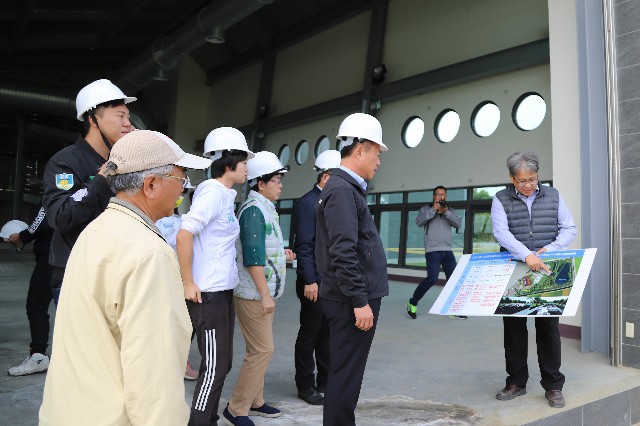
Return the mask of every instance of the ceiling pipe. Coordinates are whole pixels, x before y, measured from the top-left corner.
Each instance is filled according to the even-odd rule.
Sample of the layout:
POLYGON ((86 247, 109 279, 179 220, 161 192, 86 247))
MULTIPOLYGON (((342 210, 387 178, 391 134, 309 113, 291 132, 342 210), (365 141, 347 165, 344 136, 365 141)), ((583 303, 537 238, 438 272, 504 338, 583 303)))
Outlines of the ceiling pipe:
POLYGON ((140 56, 129 63, 126 67, 125 75, 115 83, 126 93, 135 93, 154 81, 153 76, 158 74, 158 68, 168 71, 177 67, 183 57, 207 42, 207 37, 211 38, 212 34, 223 35, 224 31, 268 4, 275 0, 222 0, 204 8, 172 34, 157 40, 140 56))
POLYGON ((58 90, 33 86, 28 84, 9 81, 2 81, 0 84, 0 103, 3 108, 29 112, 36 112, 46 114, 52 114, 65 117, 75 117, 75 99, 70 98, 68 93, 58 90))
MULTIPOLYGON (((75 119, 76 115, 75 95, 62 90, 10 81, 0 81, 0 103, 3 109, 15 110, 29 113, 46 114, 75 119)), ((137 114, 131 112, 130 120, 135 127, 139 129, 148 129, 145 123, 151 123, 150 116, 144 109, 142 105, 137 105, 134 103, 129 106, 136 110, 137 114), (147 117, 143 120, 140 116, 147 117)))
MULTIPOLYGON (((182 57, 206 43, 206 37, 216 36, 218 41, 223 37, 224 31, 266 5, 271 4, 275 0, 222 0, 204 8, 174 33, 156 40, 146 52, 128 64, 126 75, 115 83, 126 93, 133 94, 154 81, 163 81, 166 77, 166 71, 176 68, 179 64, 182 57)), ((37 86, 9 81, 0 81, 0 104, 4 108, 27 112, 56 115, 63 117, 75 117, 75 93, 70 93, 48 87, 37 86)), ((145 121, 154 128, 149 116, 140 104, 132 106, 139 114, 131 113, 131 119, 136 128, 146 129, 145 121), (143 122, 141 115, 146 117, 143 122)))

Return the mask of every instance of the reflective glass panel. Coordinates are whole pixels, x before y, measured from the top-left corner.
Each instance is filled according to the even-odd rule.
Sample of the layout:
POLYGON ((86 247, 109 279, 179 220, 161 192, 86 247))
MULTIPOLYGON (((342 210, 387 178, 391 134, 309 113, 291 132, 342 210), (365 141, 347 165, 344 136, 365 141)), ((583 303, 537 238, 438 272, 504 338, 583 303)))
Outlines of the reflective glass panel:
POLYGON ((414 192, 409 192, 408 195, 408 203, 415 203, 419 202, 424 203, 430 203, 432 200, 432 191, 418 191, 414 192))
POLYGON ((309 145, 307 141, 303 140, 298 143, 298 144, 296 148, 295 156, 295 160, 298 165, 302 165, 307 159, 309 151, 309 145))
POLYGON ((279 214, 279 220, 280 226, 284 242, 284 247, 287 248, 289 247, 289 243, 291 227, 291 223, 292 215, 290 214, 279 214))
POLYGON ((447 143, 453 140, 458 133, 460 126, 460 118, 458 113, 451 108, 440 113, 435 122, 435 135, 438 140, 443 143, 447 143))
POLYGON ((424 243, 424 228, 417 226, 415 222, 419 212, 418 210, 408 211, 407 232, 407 240, 405 250, 405 265, 415 267, 426 267, 424 243))
POLYGON ((422 140, 424 135, 424 122, 421 118, 417 116, 413 116, 408 119, 405 123, 402 130, 401 137, 404 144, 406 146, 409 148, 413 148, 417 146, 422 140))
POLYGON ((381 213, 380 218, 380 235, 387 259, 387 263, 395 265, 399 264, 399 247, 400 239, 401 215, 401 211, 386 211, 381 213))
POLYGON ((496 193, 501 190, 506 188, 503 186, 496 186, 494 187, 485 187, 473 188, 473 200, 492 200, 496 193))
POLYGON ((478 105, 472 114, 471 123, 473 132, 480 137, 487 137, 494 133, 498 126, 500 121, 500 110, 495 103, 488 101, 478 105))
POLYGON ((479 253, 496 252, 500 251, 500 247, 493 235, 492 220, 491 222, 490 212, 478 212, 473 214, 473 245, 472 249, 473 253, 479 253))
POLYGON ((292 199, 288 200, 280 200, 279 203, 279 208, 281 209, 292 208, 294 203, 294 200, 290 200, 292 199))
POLYGON ((330 149, 331 144, 329 139, 327 136, 323 135, 318 139, 316 143, 314 152, 316 157, 326 150, 330 149))
POLYGON ((448 189, 447 192, 447 200, 452 201, 462 201, 466 200, 467 193, 467 189, 461 188, 463 189, 448 189))
POLYGON ((513 115, 513 119, 516 126, 521 130, 528 131, 535 129, 541 124, 545 117, 546 113, 546 102, 538 93, 526 93, 517 100, 514 106, 513 115))
POLYGON ((280 149, 279 148, 278 157, 279 159, 283 165, 287 165, 289 161, 290 157, 290 150, 289 146, 285 144, 286 145, 282 145, 280 149))
POLYGON ((403 193, 386 193, 384 194, 380 194, 380 204, 395 204, 402 203, 403 201, 403 193))
POLYGON ((455 255, 456 261, 459 261, 463 253, 464 249, 465 218, 467 212, 463 209, 456 209, 456 215, 461 218, 461 227, 457 230, 454 228, 451 229, 452 233, 452 249, 455 255))

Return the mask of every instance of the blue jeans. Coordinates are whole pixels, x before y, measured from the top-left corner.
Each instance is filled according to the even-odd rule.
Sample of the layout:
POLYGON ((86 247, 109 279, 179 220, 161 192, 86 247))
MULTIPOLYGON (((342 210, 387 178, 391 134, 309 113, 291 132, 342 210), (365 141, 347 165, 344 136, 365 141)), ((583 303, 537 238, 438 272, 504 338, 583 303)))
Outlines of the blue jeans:
POLYGON ((441 264, 448 280, 456 266, 456 262, 455 257, 452 251, 435 251, 425 253, 427 272, 427 277, 421 281, 414 292, 413 297, 409 300, 412 305, 417 306, 419 302, 426 293, 436 282, 439 276, 440 268, 441 264))

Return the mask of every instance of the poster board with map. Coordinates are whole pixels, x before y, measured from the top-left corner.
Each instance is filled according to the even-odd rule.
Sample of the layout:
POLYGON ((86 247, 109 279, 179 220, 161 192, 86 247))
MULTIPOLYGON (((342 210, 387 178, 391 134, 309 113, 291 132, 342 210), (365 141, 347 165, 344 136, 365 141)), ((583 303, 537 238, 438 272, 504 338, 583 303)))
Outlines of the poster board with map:
POLYGON ((564 250, 541 253, 539 256, 548 267, 551 273, 533 271, 523 262, 515 260, 509 252, 489 253, 463 255, 455 270, 431 309, 429 313, 443 315, 488 316, 575 316, 594 260, 597 249, 590 248, 577 250, 564 250))

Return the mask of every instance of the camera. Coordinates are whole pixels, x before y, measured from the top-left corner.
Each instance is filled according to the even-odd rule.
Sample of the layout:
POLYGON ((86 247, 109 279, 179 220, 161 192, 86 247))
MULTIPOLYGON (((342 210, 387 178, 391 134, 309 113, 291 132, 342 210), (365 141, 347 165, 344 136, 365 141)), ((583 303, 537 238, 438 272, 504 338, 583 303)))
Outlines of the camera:
POLYGON ((440 207, 441 208, 446 208, 448 207, 447 202, 445 199, 443 199, 439 201, 440 207))

